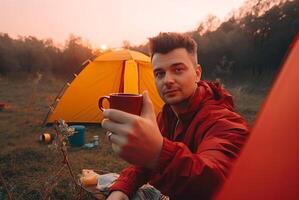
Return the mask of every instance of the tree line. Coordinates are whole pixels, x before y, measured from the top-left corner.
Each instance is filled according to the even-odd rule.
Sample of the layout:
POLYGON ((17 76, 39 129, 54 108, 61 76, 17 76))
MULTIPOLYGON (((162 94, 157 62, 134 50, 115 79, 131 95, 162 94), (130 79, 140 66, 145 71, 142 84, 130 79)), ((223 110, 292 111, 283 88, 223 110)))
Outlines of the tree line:
POLYGON ((24 76, 30 74, 38 73, 63 77, 67 76, 76 71, 78 67, 87 59, 93 56, 97 53, 87 44, 84 43, 80 37, 71 35, 62 49, 55 46, 51 39, 43 40, 38 39, 32 36, 24 37, 20 37, 17 39, 12 39, 8 34, 2 33, 0 35, 0 75, 5 76, 24 76))
MULTIPOLYGON (((262 79, 274 73, 278 70, 284 56, 292 40, 299 31, 299 0, 249 0, 246 5, 233 14, 227 21, 220 23, 215 16, 210 16, 193 31, 186 32, 193 37, 198 44, 198 58, 200 63, 204 69, 204 78, 209 79, 220 79, 226 82, 245 80, 249 80, 255 77, 262 79)), ((75 72, 78 68, 86 59, 98 55, 99 51, 94 50, 79 37, 72 35, 66 42, 64 48, 59 48, 54 45, 52 39, 40 40, 32 36, 24 37, 13 39, 6 33, 0 33, 0 75, 5 76, 18 74, 43 73, 59 76, 66 76, 75 72)), ((141 51, 148 54, 147 45, 131 46, 128 41, 124 41, 124 47, 141 51)))
MULTIPOLYGON (((229 83, 235 81, 239 82, 245 80, 245 81, 257 79, 263 81, 267 79, 269 84, 281 65, 281 63, 293 39, 299 32, 299 0, 290 1, 276 0, 276 5, 274 0, 263 0, 255 1, 247 1, 246 5, 235 13, 226 21, 220 24, 216 17, 210 16, 202 23, 198 27, 195 31, 191 31, 187 33, 193 37, 198 45, 198 59, 203 68, 203 75, 205 79, 220 79, 224 82, 229 83)), ((140 45, 133 48, 147 53, 147 49, 146 45, 140 45)))

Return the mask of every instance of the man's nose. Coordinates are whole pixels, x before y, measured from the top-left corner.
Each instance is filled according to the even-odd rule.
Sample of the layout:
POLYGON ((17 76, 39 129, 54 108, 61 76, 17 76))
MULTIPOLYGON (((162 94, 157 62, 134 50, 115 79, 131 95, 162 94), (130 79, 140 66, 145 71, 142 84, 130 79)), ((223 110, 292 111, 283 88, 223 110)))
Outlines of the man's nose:
POLYGON ((174 78, 171 74, 171 73, 166 72, 165 74, 164 81, 165 84, 170 84, 174 83, 174 78))

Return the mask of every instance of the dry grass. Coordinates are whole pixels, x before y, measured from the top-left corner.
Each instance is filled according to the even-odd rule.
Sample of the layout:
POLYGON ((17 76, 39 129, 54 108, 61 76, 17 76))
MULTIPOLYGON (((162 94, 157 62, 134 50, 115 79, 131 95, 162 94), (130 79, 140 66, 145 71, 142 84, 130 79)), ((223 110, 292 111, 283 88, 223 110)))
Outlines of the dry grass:
POLYGON ((254 123, 255 118, 261 106, 265 96, 265 94, 258 93, 250 91, 250 93, 247 88, 248 87, 242 86, 236 86, 238 87, 227 88, 228 91, 232 94, 234 101, 236 110, 245 118, 251 127, 254 123))
MULTIPOLYGON (((64 83, 60 81, 52 79, 44 80, 26 80, 14 81, 3 78, 0 81, 0 102, 6 102, 6 108, 0 112, 0 170, 13 196, 13 199, 42 199, 45 195, 45 189, 55 185, 53 190, 49 193, 51 199, 74 199, 77 194, 67 169, 63 168, 57 179, 52 180, 54 176, 62 167, 62 157, 59 151, 54 150, 47 145, 39 143, 38 139, 40 134, 46 132, 54 133, 54 129, 50 127, 45 128, 41 126, 42 122, 48 111, 48 106, 52 102, 64 83)), ((68 151, 70 162, 75 174, 79 174, 81 169, 86 168, 114 172, 118 172, 127 165, 113 154, 110 146, 106 140, 104 132, 98 125, 86 126, 86 141, 90 141, 94 135, 99 135, 100 141, 100 147, 96 149, 69 149, 68 151)), ((257 95, 249 94, 240 87, 230 89, 235 98, 238 110, 248 119, 251 125, 258 109, 263 99, 264 95, 257 95)), ((7 198, 2 182, 0 185, 0 199, 7 198)))
MULTIPOLYGON (((63 157, 59 151, 55 150, 49 146, 39 142, 39 135, 45 132, 55 133, 53 127, 42 127, 41 125, 48 111, 48 107, 64 84, 62 81, 52 80, 42 80, 38 82, 31 80, 13 81, 1 78, 0 83, 0 101, 6 103, 5 109, 0 112, 0 146, 2 147, 0 153, 0 170, 12 194, 14 199, 42 199, 45 194, 45 187, 49 187, 53 182, 58 184, 49 195, 55 199, 74 199, 77 194, 72 183, 68 171, 65 167, 56 181, 52 180, 54 175, 61 169, 63 157)), ((99 135, 100 144, 99 148, 93 149, 84 149, 80 148, 76 149, 69 149, 68 152, 70 163, 76 175, 80 173, 83 168, 114 172, 118 172, 127 165, 113 154, 110 146, 105 138, 104 130, 98 125, 86 126, 85 138, 87 143, 92 140, 93 135, 99 135)), ((0 185, 0 199, 5 198, 4 187, 2 183, 0 185)))

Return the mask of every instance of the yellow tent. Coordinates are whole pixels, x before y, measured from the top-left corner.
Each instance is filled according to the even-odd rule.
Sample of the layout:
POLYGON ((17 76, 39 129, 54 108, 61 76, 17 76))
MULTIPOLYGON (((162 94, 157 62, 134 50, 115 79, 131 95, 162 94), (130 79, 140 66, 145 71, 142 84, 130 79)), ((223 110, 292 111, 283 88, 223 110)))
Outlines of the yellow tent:
POLYGON ((52 123, 61 118, 67 122, 76 123, 99 123, 102 119, 102 114, 98 107, 98 101, 99 97, 107 95, 111 93, 119 92, 141 94, 144 90, 148 91, 154 105, 156 114, 160 111, 163 105, 163 102, 160 98, 155 87, 150 58, 142 53, 125 49, 123 50, 113 51, 107 52, 99 56, 92 61, 88 61, 86 66, 78 75, 74 74, 75 77, 71 83, 67 83, 62 92, 60 93, 51 107, 49 112, 45 120, 45 123, 52 123))

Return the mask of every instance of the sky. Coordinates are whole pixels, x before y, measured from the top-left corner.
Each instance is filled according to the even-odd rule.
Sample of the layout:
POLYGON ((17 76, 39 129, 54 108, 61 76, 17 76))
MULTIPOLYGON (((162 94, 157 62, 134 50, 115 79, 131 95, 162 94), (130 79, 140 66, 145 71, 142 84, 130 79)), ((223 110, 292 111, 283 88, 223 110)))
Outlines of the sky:
POLYGON ((209 15, 215 15, 222 21, 233 10, 237 10, 246 0, 147 0, 50 0, 0 0, 0 33, 7 33, 14 38, 18 36, 34 36, 40 39, 52 38, 58 46, 64 44, 71 34, 82 37, 83 40, 89 42, 93 48, 98 48, 106 44, 109 48, 117 48, 122 46, 124 40, 129 41, 131 45, 138 45, 147 43, 147 38, 155 36, 160 32, 170 31, 181 32, 185 32, 195 30, 202 21, 209 15))

